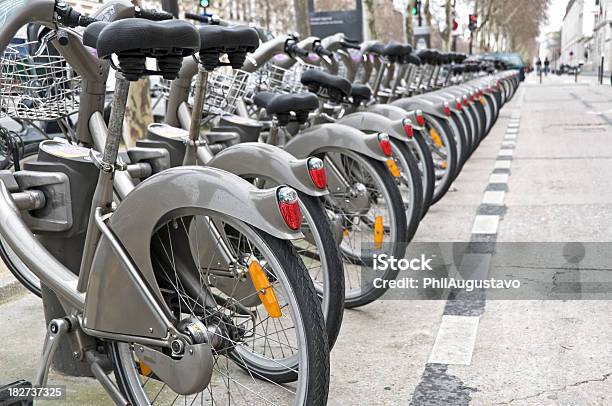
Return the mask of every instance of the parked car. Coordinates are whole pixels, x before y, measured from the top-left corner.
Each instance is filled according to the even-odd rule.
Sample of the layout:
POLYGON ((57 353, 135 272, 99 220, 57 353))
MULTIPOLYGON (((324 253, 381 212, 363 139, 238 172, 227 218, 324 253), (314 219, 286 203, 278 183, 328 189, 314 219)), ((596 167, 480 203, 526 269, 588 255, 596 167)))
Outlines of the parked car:
POLYGON ((485 57, 504 64, 506 68, 511 69, 515 69, 519 70, 520 81, 524 81, 525 78, 526 66, 520 55, 516 53, 508 53, 497 52, 485 54, 485 57))

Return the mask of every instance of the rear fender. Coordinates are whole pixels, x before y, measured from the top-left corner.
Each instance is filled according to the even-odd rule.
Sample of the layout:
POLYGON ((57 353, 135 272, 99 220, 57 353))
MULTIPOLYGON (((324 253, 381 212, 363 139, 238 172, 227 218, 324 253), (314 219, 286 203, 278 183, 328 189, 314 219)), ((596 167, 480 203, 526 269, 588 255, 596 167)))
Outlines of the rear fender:
POLYGON ((311 196, 321 196, 327 194, 327 191, 316 188, 308 172, 308 158, 298 159, 282 149, 271 145, 260 143, 241 143, 225 149, 216 155, 207 165, 224 170, 244 178, 262 178, 271 180, 277 184, 284 184, 311 196))
POLYGON ((304 158, 315 155, 326 149, 350 150, 367 156, 382 162, 386 162, 387 158, 380 148, 377 135, 375 134, 366 134, 354 128, 344 125, 333 123, 315 125, 301 132, 287 143, 284 150, 298 158, 304 158))
MULTIPOLYGON (((245 223, 281 239, 303 238, 301 232, 290 230, 282 219, 277 201, 277 188, 259 190, 239 177, 215 168, 190 166, 169 169, 149 178, 137 186, 119 205, 107 223, 139 271, 153 295, 172 320, 172 312, 167 308, 154 274, 151 252, 151 237, 159 226, 173 215, 179 214, 182 209, 194 209, 204 214, 220 214, 245 223)), ((86 298, 85 323, 88 328, 109 333, 120 333, 153 338, 165 337, 167 333, 156 313, 151 310, 139 289, 115 254, 108 240, 103 238, 98 245, 93 261, 86 298)), ((186 258, 187 263, 194 258, 186 258)))
POLYGON ((345 116, 335 122, 335 123, 346 125, 367 133, 378 132, 383 132, 396 139, 403 142, 407 142, 409 140, 407 137, 403 128, 403 119, 396 120, 392 120, 386 117, 370 112, 357 112, 345 116))
POLYGON ((413 111, 420 110, 424 113, 428 115, 435 116, 441 118, 447 118, 444 114, 443 107, 443 103, 437 103, 442 106, 436 106, 436 103, 426 99, 422 98, 405 98, 394 101, 391 105, 396 106, 408 111, 413 111))

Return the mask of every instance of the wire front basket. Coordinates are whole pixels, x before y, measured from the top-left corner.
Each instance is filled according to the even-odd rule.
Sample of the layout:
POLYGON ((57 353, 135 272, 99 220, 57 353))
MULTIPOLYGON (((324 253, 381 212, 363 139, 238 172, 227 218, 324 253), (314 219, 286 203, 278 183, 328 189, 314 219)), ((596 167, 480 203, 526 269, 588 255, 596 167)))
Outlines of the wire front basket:
MULTIPOLYGON (((216 115, 233 114, 236 110, 239 101, 245 97, 252 87, 251 74, 241 70, 232 70, 229 68, 222 68, 214 71, 209 75, 206 88, 206 95, 203 112, 212 115, 216 115)), ((171 81, 162 79, 154 88, 154 92, 163 100, 168 100, 170 95, 171 81)), ((196 82, 194 78, 191 88, 189 104, 192 104, 195 91, 196 82)))
POLYGON ((226 114, 233 114, 237 107, 238 101, 243 99, 249 90, 249 82, 250 74, 241 70, 235 70, 228 72, 220 69, 210 74, 206 90, 206 97, 204 107, 204 112, 217 115, 226 114))
POLYGON ((40 49, 40 42, 26 42, 19 44, 12 44, 7 47, 0 60, 0 116, 8 116, 15 119, 50 121, 62 118, 78 111, 81 83, 80 78, 51 45, 40 49))
POLYGON ((301 93, 309 91, 301 82, 301 75, 307 70, 315 69, 318 70, 323 70, 323 68, 318 66, 300 63, 296 63, 289 69, 283 68, 273 64, 269 63, 261 68, 257 73, 257 82, 260 88, 281 93, 301 93))

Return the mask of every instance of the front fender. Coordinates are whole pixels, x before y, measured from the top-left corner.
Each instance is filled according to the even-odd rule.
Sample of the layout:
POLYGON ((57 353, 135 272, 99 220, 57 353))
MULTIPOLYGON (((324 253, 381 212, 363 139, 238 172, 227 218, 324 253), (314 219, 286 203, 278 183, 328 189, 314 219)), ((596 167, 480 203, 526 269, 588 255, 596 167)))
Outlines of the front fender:
POLYGON ((379 144, 377 134, 366 134, 354 128, 345 125, 333 123, 327 123, 313 126, 301 132, 287 143, 284 150, 298 158, 305 158, 316 154, 325 149, 333 148, 336 149, 344 149, 354 151, 380 161, 386 162, 387 158, 381 150, 379 144))
POLYGON ((321 196, 327 194, 327 191, 316 188, 308 172, 308 159, 299 159, 278 147, 261 143, 241 143, 225 149, 216 155, 207 165, 230 172, 241 177, 269 179, 278 184, 284 184, 311 196, 321 196))
MULTIPOLYGON (((301 238, 302 234, 289 229, 282 218, 277 204, 276 189, 258 189, 243 179, 222 170, 206 167, 186 166, 169 169, 149 178, 137 186, 119 205, 108 221, 108 225, 118 239, 146 282, 151 292, 171 317, 171 311, 167 309, 154 274, 151 251, 151 238, 159 225, 173 214, 185 209, 200 211, 204 214, 221 213, 250 225, 281 239, 301 238)), ((94 258, 87 291, 85 318, 87 328, 111 333, 116 332, 146 337, 164 337, 166 333, 162 323, 144 299, 142 289, 138 288, 114 253, 108 240, 103 238, 98 245, 94 258)))
POLYGON ((376 132, 383 132, 396 139, 403 142, 407 142, 408 140, 403 128, 403 119, 396 120, 392 120, 386 117, 370 112, 357 112, 345 116, 337 120, 336 123, 346 125, 367 133, 376 132))

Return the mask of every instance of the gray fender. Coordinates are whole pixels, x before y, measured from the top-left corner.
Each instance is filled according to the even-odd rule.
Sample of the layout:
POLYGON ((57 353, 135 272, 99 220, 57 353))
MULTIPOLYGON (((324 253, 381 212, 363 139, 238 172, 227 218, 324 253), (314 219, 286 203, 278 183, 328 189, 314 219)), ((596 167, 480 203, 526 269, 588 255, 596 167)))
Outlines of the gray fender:
POLYGON ((381 150, 379 144, 377 134, 364 134, 363 132, 349 126, 333 123, 315 125, 301 132, 287 143, 284 150, 298 158, 305 158, 316 154, 323 149, 334 148, 354 151, 380 161, 386 162, 387 158, 381 150))
POLYGON ((238 144, 225 149, 213 157, 206 165, 230 172, 241 177, 257 177, 271 180, 278 184, 284 184, 311 196, 321 196, 327 194, 327 191, 316 188, 308 172, 308 159, 299 159, 278 147, 261 143, 254 142, 238 144))
POLYGON ((414 97, 410 98, 405 98, 397 100, 390 104, 404 109, 408 111, 412 111, 421 110, 426 114, 442 118, 447 118, 444 114, 443 107, 443 103, 435 103, 429 100, 422 98, 416 98, 414 97))
POLYGON ((398 120, 407 117, 407 110, 398 106, 387 104, 381 104, 377 103, 379 104, 374 104, 366 107, 366 111, 374 113, 379 114, 393 120, 398 120))
POLYGON ((381 115, 370 112, 357 112, 345 116, 337 120, 336 123, 346 125, 368 133, 375 132, 383 132, 396 139, 403 142, 408 142, 409 140, 404 132, 402 119, 396 120, 392 120, 381 115))
MULTIPOLYGON (((173 318, 164 302, 154 274, 150 252, 151 237, 160 223, 179 210, 187 208, 200 210, 204 213, 222 213, 282 239, 302 238, 302 234, 289 229, 282 218, 277 204, 276 189, 258 189, 246 181, 232 174, 215 168, 192 166, 170 168, 149 178, 137 186, 119 205, 107 224, 120 242, 150 288, 151 292, 168 312, 168 317, 173 318)), ((165 337, 166 333, 162 323, 148 305, 142 293, 118 259, 107 239, 102 238, 97 248, 92 265, 86 300, 85 323, 88 328, 112 333, 117 332, 146 337, 165 337)))
POLYGON ((375 104, 368 107, 367 111, 382 115, 393 120, 399 120, 403 118, 407 118, 411 120, 412 126, 415 130, 419 131, 424 129, 423 127, 419 126, 416 117, 416 110, 408 110, 397 106, 386 104, 375 104))

